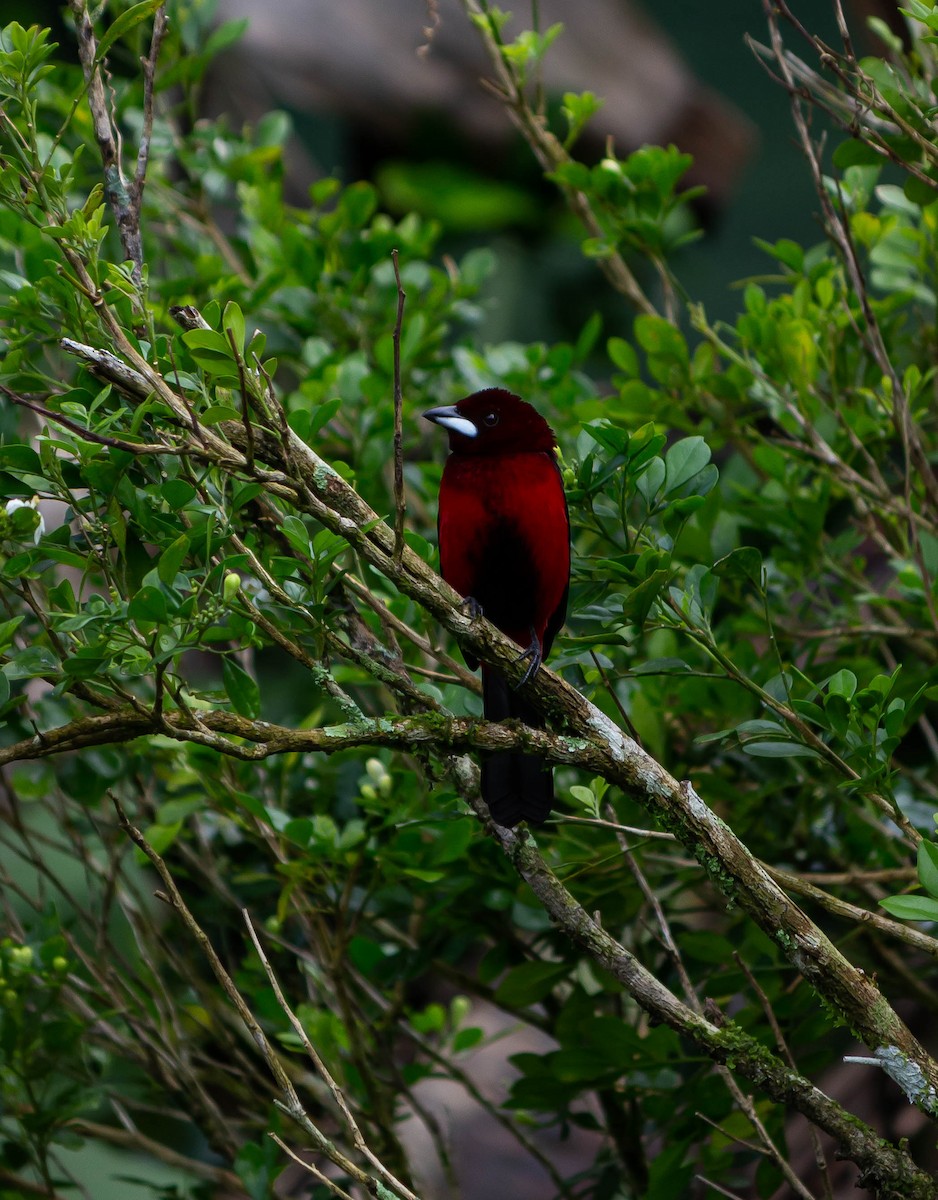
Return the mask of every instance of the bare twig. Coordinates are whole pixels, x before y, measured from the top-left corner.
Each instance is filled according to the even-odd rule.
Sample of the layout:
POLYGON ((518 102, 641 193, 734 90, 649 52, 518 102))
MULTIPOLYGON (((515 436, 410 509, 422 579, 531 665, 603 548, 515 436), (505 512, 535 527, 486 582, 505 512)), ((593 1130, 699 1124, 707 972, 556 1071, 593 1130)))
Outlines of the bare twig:
POLYGON ((87 0, 70 0, 70 7, 75 17, 79 55, 87 87, 88 100, 103 167, 105 195, 115 217, 125 257, 133 262, 133 280, 138 287, 142 284, 143 252, 140 219, 143 190, 145 183, 153 121, 153 85, 156 63, 167 24, 165 9, 162 5, 156 13, 148 57, 144 61, 144 121, 134 178, 129 180, 124 175, 121 151, 121 137, 109 110, 102 74, 105 68, 100 56, 87 0))
POLYGON ((156 1140, 136 1130, 110 1126, 82 1118, 76 1118, 68 1123, 68 1128, 81 1135, 116 1146, 148 1154, 168 1165, 209 1181, 227 1190, 237 1189, 241 1187, 240 1179, 231 1171, 187 1156, 156 1140))
POLYGON ((284 1152, 288 1157, 310 1174, 341 1200, 354 1200, 353 1197, 311 1163, 301 1158, 275 1133, 271 1131, 268 1135, 284 1152))
MULTIPOLYGON (((284 1097, 277 1105, 297 1123, 312 1140, 315 1150, 325 1156, 353 1179, 374 1194, 377 1181, 339 1150, 314 1124, 305 1111, 294 1086, 273 1047, 222 963, 212 943, 188 908, 164 861, 139 830, 131 823, 116 797, 112 796, 120 826, 131 840, 141 849, 159 874, 166 891, 156 895, 164 900, 178 913, 187 929, 199 945, 220 985, 240 1016, 254 1043, 261 1052, 268 1067, 284 1097)), ((388 1176, 382 1173, 383 1185, 403 1200, 418 1200, 408 1189, 400 1190, 388 1181, 388 1176)))
POLYGON ((404 490, 402 412, 402 392, 400 350, 403 317, 406 294, 402 286, 397 249, 393 249, 391 254, 397 288, 397 313, 392 337, 393 349, 394 455, 394 499, 395 509, 394 532, 394 559, 399 564, 403 549, 406 502, 404 490))
MULTIPOLYGON (((737 964, 743 972, 758 1000, 773 1034, 779 1054, 787 1061, 793 1070, 798 1069, 787 1043, 768 997, 751 970, 740 954, 734 950, 733 957, 737 964)), ((828 1166, 818 1133, 814 1125, 810 1125, 809 1130, 815 1153, 815 1161, 824 1183, 825 1195, 831 1200, 832 1196, 832 1189, 828 1166)))
POLYGON ((134 182, 133 202, 137 210, 138 220, 146 179, 152 133, 154 112, 154 81, 156 65, 162 42, 166 32, 168 22, 165 6, 161 5, 155 14, 149 54, 142 60, 144 87, 143 124, 137 158, 134 182))
POLYGON ((242 909, 242 915, 252 942, 264 968, 280 1008, 289 1021, 317 1071, 326 1083, 341 1114, 353 1144, 379 1174, 387 1187, 404 1200, 417 1200, 415 1194, 387 1170, 367 1145, 359 1126, 340 1088, 310 1040, 304 1027, 287 1002, 275 973, 265 953, 246 909, 242 909))

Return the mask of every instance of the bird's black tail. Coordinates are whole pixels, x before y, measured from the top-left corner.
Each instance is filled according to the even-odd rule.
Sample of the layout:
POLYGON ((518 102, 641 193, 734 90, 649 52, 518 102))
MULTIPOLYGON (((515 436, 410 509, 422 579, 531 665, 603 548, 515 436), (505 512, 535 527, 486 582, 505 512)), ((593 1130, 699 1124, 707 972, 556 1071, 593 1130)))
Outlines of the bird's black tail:
MULTIPOLYGON (((481 791, 494 820, 502 826, 513 827, 523 820, 539 825, 546 820, 552 807, 554 798, 552 771, 539 756, 515 750, 484 752, 481 757, 481 791)), ((511 688, 503 675, 490 667, 483 666, 482 673, 484 716, 495 723, 513 717, 534 728, 544 728, 544 720, 537 710, 511 688)))

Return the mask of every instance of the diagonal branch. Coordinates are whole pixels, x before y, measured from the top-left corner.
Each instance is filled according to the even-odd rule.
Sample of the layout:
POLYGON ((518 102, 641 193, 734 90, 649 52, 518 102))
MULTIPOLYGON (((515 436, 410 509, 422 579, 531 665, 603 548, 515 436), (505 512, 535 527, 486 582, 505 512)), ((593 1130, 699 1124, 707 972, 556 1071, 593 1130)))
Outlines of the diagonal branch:
MULTIPOLYGON (((875 982, 852 964, 758 863, 732 830, 708 807, 689 781, 679 782, 600 710, 551 671, 543 668, 524 687, 526 695, 568 735, 559 739, 529 729, 518 735, 525 746, 553 760, 582 764, 634 797, 697 858, 719 890, 753 919, 815 990, 872 1050, 885 1053, 884 1067, 913 1103, 932 1116, 938 1115, 938 1066, 880 992, 875 982)), ((485 619, 468 615, 457 593, 406 545, 397 559, 394 532, 332 467, 288 427, 264 449, 283 470, 260 469, 233 443, 244 436, 240 423, 231 422, 225 430, 231 441, 208 429, 192 448, 229 473, 255 478, 342 537, 370 564, 447 629, 472 656, 499 667, 511 683, 519 686, 524 670, 514 643, 485 619)), ((505 747, 515 735, 505 727, 466 722, 434 717, 435 728, 413 717, 346 727, 337 735, 363 738, 358 744, 505 747)), ((243 746, 223 739, 200 718, 199 726, 166 720, 160 732, 250 760, 278 752, 286 743, 277 727, 252 724, 230 714, 215 714, 218 732, 253 740, 251 730, 263 728, 261 743, 243 746)), ((133 346, 114 319, 115 341, 133 369, 186 427, 189 414, 181 398, 133 346)), ((311 734, 334 746, 335 731, 320 730, 311 734)))

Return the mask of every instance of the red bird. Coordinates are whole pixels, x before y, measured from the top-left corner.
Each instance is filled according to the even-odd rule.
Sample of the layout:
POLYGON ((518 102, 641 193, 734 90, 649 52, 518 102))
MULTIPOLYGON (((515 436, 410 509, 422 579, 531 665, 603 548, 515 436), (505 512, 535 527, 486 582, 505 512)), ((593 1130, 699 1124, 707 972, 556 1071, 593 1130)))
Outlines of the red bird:
MULTIPOLYGON (((441 569, 444 579, 518 645, 529 665, 522 683, 533 677, 566 617, 570 567, 570 527, 562 480, 555 453, 556 437, 549 425, 531 405, 503 389, 489 388, 466 397, 453 406, 436 407, 422 415, 447 430, 451 452, 445 464, 439 496, 438 529, 441 569)), ((553 804, 553 776, 539 756, 511 749, 482 755, 481 791, 495 821, 511 828, 523 820, 536 823, 545 821, 553 804)), ((515 717, 528 726, 543 727, 543 718, 531 704, 512 690, 499 670, 482 664, 483 714, 493 722, 515 717)), ((473 670, 478 664, 467 655, 467 663, 473 670)))

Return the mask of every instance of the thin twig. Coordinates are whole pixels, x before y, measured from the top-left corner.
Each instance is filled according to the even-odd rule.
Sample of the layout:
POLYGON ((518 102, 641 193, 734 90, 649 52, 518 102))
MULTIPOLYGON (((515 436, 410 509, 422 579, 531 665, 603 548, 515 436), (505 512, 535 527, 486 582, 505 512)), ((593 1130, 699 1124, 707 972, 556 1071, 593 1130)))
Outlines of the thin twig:
MULTIPOLYGON (((763 1012, 775 1038, 777 1048, 780 1054, 789 1064, 794 1071, 798 1070, 796 1062, 790 1050, 767 995, 740 954, 734 950, 732 956, 746 977, 762 1008, 763 1012)), ((832 1200, 832 1189, 828 1166, 816 1127, 811 1123, 809 1130, 815 1153, 815 1161, 822 1178, 828 1200, 832 1200)))
POLYGON ((395 509, 393 557, 396 563, 400 563, 403 551, 406 502, 404 490, 402 412, 402 392, 400 350, 403 317, 406 294, 403 288, 400 274, 397 249, 393 249, 391 255, 397 288, 397 309, 396 320, 392 336, 393 350, 394 452, 394 499, 395 509))
MULTIPOLYGON (((199 945, 218 981, 247 1028, 254 1043, 260 1050, 285 1100, 276 1104, 298 1124, 311 1139, 317 1152, 328 1158, 343 1171, 373 1194, 377 1181, 341 1152, 314 1124, 304 1109, 294 1086, 273 1047, 219 958, 214 946, 187 906, 164 861, 139 830, 129 820, 116 796, 111 793, 120 826, 131 840, 140 848, 159 874, 166 891, 155 895, 167 903, 178 913, 187 929, 199 945)), ((389 1182, 387 1186, 404 1200, 418 1200, 408 1189, 399 1189, 389 1182)), ((387 1183, 389 1176, 382 1171, 382 1177, 387 1183)))
POLYGON ((138 151, 134 181, 133 202, 139 217, 146 177, 152 134, 154 111, 153 101, 155 69, 161 45, 166 32, 168 23, 165 5, 161 5, 155 15, 149 55, 141 60, 143 71, 144 90, 143 123, 138 151))
POLYGON ((283 1150, 286 1155, 319 1181, 341 1200, 353 1200, 353 1197, 332 1180, 316 1168, 314 1164, 308 1162, 299 1157, 276 1133, 268 1130, 268 1136, 283 1150))
POLYGON ((264 968, 279 1006, 291 1024, 306 1052, 329 1089, 338 1108, 354 1145, 380 1175, 388 1187, 404 1200, 417 1200, 416 1195, 392 1174, 369 1148, 354 1116, 340 1088, 310 1040, 304 1027, 287 1002, 275 973, 263 949, 246 907, 241 911, 251 940, 264 968))

